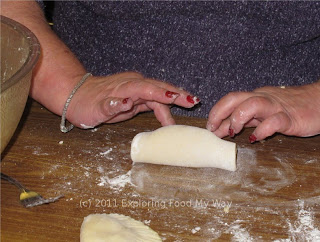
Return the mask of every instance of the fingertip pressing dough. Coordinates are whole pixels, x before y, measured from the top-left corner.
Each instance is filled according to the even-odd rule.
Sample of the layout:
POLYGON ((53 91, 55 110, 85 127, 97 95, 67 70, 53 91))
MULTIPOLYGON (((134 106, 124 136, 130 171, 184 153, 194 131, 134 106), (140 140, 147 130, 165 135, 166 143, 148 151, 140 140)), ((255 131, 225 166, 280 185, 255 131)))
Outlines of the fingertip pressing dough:
POLYGON ((127 216, 119 214, 91 214, 85 217, 81 227, 80 234, 80 242, 145 242, 157 242, 162 241, 158 234, 150 228, 141 222, 127 216))
POLYGON ((235 143, 223 140, 218 137, 206 129, 191 126, 181 125, 172 125, 163 127, 151 132, 145 132, 137 134, 134 138, 131 145, 131 158, 134 163, 139 163, 137 162, 177 166, 194 167, 214 167, 234 171, 236 170, 236 154, 237 152, 235 143))

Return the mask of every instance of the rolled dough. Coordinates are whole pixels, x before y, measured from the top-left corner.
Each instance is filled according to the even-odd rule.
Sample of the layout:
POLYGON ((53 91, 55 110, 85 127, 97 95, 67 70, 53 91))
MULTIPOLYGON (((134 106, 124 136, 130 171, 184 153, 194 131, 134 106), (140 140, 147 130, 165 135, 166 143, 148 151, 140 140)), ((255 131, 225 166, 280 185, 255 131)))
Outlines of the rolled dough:
POLYGON ((91 214, 85 217, 81 227, 80 234, 80 242, 145 242, 157 242, 162 241, 158 234, 150 228, 141 222, 133 219, 130 217, 119 214, 91 214))
POLYGON ((214 167, 234 171, 236 170, 236 154, 237 152, 235 143, 223 140, 218 137, 206 129, 191 126, 181 125, 172 125, 163 127, 151 132, 145 132, 137 134, 134 138, 131 145, 131 158, 134 163, 138 162, 158 164, 177 166, 194 167, 214 167))

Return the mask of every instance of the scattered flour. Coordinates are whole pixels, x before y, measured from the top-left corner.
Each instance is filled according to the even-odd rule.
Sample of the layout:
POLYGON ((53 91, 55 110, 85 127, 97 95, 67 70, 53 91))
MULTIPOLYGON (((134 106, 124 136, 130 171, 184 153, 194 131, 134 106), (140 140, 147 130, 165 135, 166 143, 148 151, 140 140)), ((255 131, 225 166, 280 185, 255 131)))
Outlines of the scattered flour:
POLYGON ((314 223, 315 222, 315 218, 314 213, 311 208, 305 208, 304 201, 302 200, 298 200, 298 206, 297 219, 293 221, 288 218, 286 220, 288 225, 289 231, 289 239, 284 241, 309 241, 313 242, 320 241, 320 232, 319 228, 316 227, 314 223))
MULTIPOLYGON (((291 185, 296 178, 294 171, 286 157, 274 157, 274 167, 259 166, 256 153, 260 151, 247 148, 239 148, 238 153, 238 169, 234 174, 219 170, 213 170, 209 176, 207 171, 201 170, 177 168, 177 171, 185 171, 185 177, 200 176, 204 178, 202 183, 193 185, 194 180, 190 179, 190 184, 183 184, 180 182, 189 180, 179 177, 180 180, 174 180, 174 184, 181 186, 186 189, 185 191, 178 189, 172 189, 172 193, 166 192, 173 196, 179 200, 178 194, 188 193, 188 189, 198 189, 199 195, 205 194, 211 199, 208 194, 210 191, 214 199, 220 194, 224 194, 227 189, 230 201, 236 196, 242 196, 246 197, 250 194, 258 193, 264 195, 273 194, 283 187, 291 185), (251 179, 251 175, 258 173, 261 178, 259 181, 251 179)), ((161 185, 161 174, 155 174, 149 169, 141 167, 140 169, 134 168, 128 171, 121 166, 121 162, 116 162, 119 154, 125 159, 127 155, 126 146, 119 145, 118 150, 106 136, 107 143, 108 147, 95 147, 89 151, 96 155, 91 156, 92 160, 85 164, 75 161, 75 166, 70 168, 71 172, 69 176, 65 178, 64 187, 69 191, 73 191, 77 192, 76 188, 77 181, 93 180, 90 186, 93 190, 97 186, 111 190, 116 193, 123 192, 125 187, 130 186, 140 188, 145 192, 147 187, 151 187, 152 181, 156 181, 155 184, 161 185), (157 176, 160 177, 160 183, 153 179, 157 176), (72 174, 82 174, 76 179, 72 174), (132 182, 136 175, 136 182, 132 182), (106 158, 115 161, 106 161, 106 158), (96 177, 98 171, 98 179, 96 177)), ((255 238, 250 235, 250 229, 243 221, 237 220, 230 224, 226 216, 232 213, 232 208, 228 207, 224 207, 221 212, 215 215, 215 219, 211 218, 207 220, 207 224, 200 227, 191 228, 190 223, 182 225, 177 225, 176 229, 177 233, 186 232, 191 232, 196 235, 201 229, 201 234, 210 233, 214 238, 219 238, 223 232, 231 235, 231 241, 255 241, 255 238)), ((310 207, 306 209, 304 200, 298 200, 298 210, 295 217, 283 216, 279 219, 288 225, 288 239, 278 241, 286 242, 293 241, 320 241, 320 231, 316 223, 315 213, 310 207)), ((42 175, 41 179, 45 179, 46 174, 54 175, 56 170, 60 169, 60 165, 52 164, 50 168, 42 175)), ((41 155, 50 155, 42 151, 40 147, 32 147, 32 154, 41 155)), ((201 209, 198 208, 196 214, 201 213, 205 215, 210 212, 207 208, 200 207, 201 209)), ((274 211, 265 206, 261 211, 280 215, 279 211, 274 211)), ((311 164, 319 160, 316 158, 311 158, 305 161, 305 164, 311 164)), ((129 196, 140 196, 139 189, 134 189, 129 196)), ((151 196, 156 195, 157 198, 164 199, 164 193, 155 194, 150 193, 151 196)), ((164 174, 170 174, 170 168, 162 167, 164 174)), ((67 157, 77 160, 75 155, 82 155, 70 153, 67 157)), ((248 219, 251 215, 248 213, 241 213, 240 215, 248 219)), ((152 186, 151 188, 160 191, 164 190, 160 187, 156 187, 152 186)), ((150 225, 151 220, 144 220, 145 224, 150 225)), ((168 178, 177 179, 176 175, 168 178)), ((65 201, 72 201, 74 198, 70 198, 65 201)), ((170 188, 165 182, 166 189, 170 188)), ((63 140, 58 143, 63 145, 63 140)), ((96 128, 91 132, 97 132, 96 128)), ((168 226, 173 226, 169 222, 168 226)))
POLYGON ((103 172, 104 174, 104 168, 102 166, 98 166, 97 171, 98 169, 98 172, 102 174, 103 172))
POLYGON ((305 161, 305 164, 311 164, 317 161, 317 159, 312 159, 305 161))
POLYGON ((86 177, 90 177, 90 173, 87 171, 84 172, 84 173, 86 177))
POLYGON ((144 222, 143 220, 144 224, 148 225, 149 226, 151 222, 151 220, 144 220, 144 222))
POLYGON ((192 234, 194 234, 200 231, 202 229, 200 227, 196 227, 191 230, 192 234))
POLYGON ((33 149, 32 154, 41 156, 44 155, 46 156, 50 154, 46 152, 42 152, 42 148, 37 146, 38 147, 34 146, 34 147, 27 146, 25 147, 31 148, 33 149))
POLYGON ((98 128, 95 128, 91 130, 91 132, 95 132, 98 131, 98 128))
POLYGON ((286 158, 280 158, 276 155, 274 158, 276 162, 273 165, 273 167, 268 167, 262 166, 257 164, 255 151, 245 148, 246 149, 240 148, 238 151, 238 160, 239 172, 241 176, 242 183, 241 185, 244 190, 248 189, 263 195, 269 195, 273 194, 283 188, 290 185, 295 181, 296 177, 295 172, 286 158), (251 178, 251 174, 257 174, 260 178, 259 180, 255 180, 251 178))
POLYGON ((108 150, 104 152, 100 152, 100 155, 107 156, 113 149, 114 148, 109 148, 108 150))
POLYGON ((237 220, 233 225, 232 223, 227 231, 228 233, 232 234, 233 237, 232 237, 231 241, 240 242, 247 242, 254 241, 252 237, 250 235, 248 231, 239 224, 240 220, 237 220))
POLYGON ((60 169, 60 165, 59 164, 56 164, 52 165, 52 166, 48 171, 49 174, 56 171, 59 167, 60 169))
POLYGON ((108 183, 105 177, 100 177, 100 183, 96 184, 99 186, 104 186, 108 184, 108 183))
POLYGON ((110 106, 113 106, 111 107, 118 105, 119 101, 115 101, 111 100, 110 102, 110 106))
POLYGON ((119 191, 118 192, 122 191, 125 186, 129 184, 129 185, 133 185, 131 182, 131 170, 125 174, 117 176, 113 178, 109 178, 107 175, 103 176, 100 177, 100 183, 96 184, 99 186, 108 186, 115 191, 119 191))

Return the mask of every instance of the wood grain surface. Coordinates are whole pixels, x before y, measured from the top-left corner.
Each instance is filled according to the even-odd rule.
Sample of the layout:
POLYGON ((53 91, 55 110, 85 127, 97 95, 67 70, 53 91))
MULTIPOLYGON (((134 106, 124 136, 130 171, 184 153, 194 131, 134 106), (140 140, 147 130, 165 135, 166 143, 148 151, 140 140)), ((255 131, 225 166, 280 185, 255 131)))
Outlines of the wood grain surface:
MULTIPOLYGON (((19 190, 5 181, 1 180, 1 241, 79 241, 80 228, 84 217, 93 213, 117 213, 126 215, 143 222, 157 232, 166 241, 267 241, 288 239, 284 241, 320 241, 320 136, 308 138, 299 138, 277 135, 262 142, 250 144, 248 138, 253 129, 247 129, 233 139, 226 138, 238 144, 237 172, 232 172, 211 168, 194 168, 174 167, 145 164, 132 164, 130 157, 130 144, 134 136, 140 132, 153 130, 161 126, 151 113, 140 115, 126 122, 104 125, 88 130, 75 129, 65 134, 59 131, 60 118, 51 113, 35 102, 29 101, 23 117, 13 138, 2 155, 1 171, 13 177, 30 189, 36 191, 46 198, 64 194, 64 198, 55 203, 26 209, 19 204, 19 190)), ((176 117, 177 123, 201 127, 205 127, 206 119, 176 117)))

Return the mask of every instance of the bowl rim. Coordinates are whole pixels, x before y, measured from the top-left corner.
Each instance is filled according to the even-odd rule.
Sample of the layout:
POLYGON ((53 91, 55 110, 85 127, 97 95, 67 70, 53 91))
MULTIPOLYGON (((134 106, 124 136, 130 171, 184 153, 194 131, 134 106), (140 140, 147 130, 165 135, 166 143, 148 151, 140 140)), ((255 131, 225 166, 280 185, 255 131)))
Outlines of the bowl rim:
POLYGON ((2 83, 1 84, 1 93, 5 92, 8 88, 16 84, 17 82, 31 71, 37 62, 40 56, 41 51, 40 50, 40 44, 37 38, 28 28, 16 21, 2 15, 1 14, 1 18, 0 22, 7 25, 13 29, 19 32, 28 40, 29 44, 29 54, 25 62, 19 70, 14 74, 6 81, 2 83))

